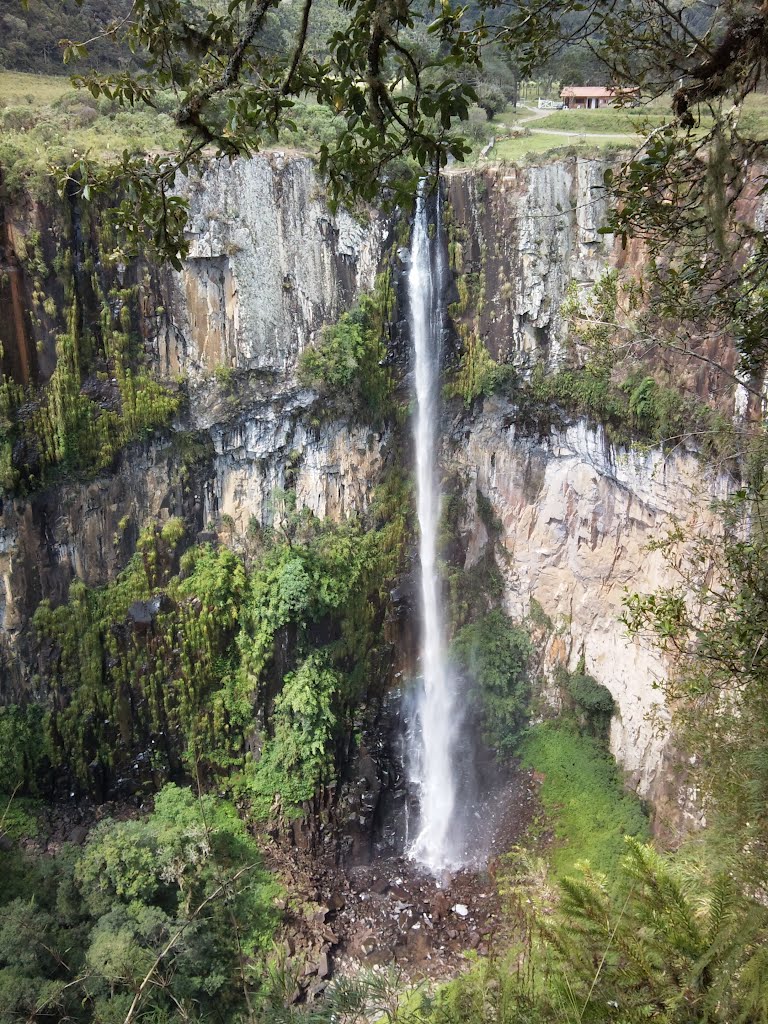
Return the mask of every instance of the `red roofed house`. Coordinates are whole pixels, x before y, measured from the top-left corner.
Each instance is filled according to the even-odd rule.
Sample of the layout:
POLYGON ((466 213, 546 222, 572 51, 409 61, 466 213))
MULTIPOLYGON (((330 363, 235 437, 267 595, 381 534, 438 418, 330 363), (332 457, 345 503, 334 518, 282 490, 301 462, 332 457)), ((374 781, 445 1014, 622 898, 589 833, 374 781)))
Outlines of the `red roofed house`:
POLYGON ((566 109, 595 109, 606 106, 613 106, 619 95, 633 90, 598 87, 566 86, 561 91, 560 96, 566 109))

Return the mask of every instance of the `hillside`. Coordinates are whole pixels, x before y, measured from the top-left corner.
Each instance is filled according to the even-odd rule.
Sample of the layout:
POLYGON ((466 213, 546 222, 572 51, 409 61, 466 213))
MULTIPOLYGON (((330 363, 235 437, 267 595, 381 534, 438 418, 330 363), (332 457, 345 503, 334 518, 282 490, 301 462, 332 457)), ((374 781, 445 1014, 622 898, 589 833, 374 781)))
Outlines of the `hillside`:
POLYGON ((17 0, 0 0, 0 68, 48 75, 72 73, 62 63, 60 41, 65 38, 77 41, 94 40, 89 47, 92 64, 102 70, 111 70, 131 66, 134 62, 129 52, 114 45, 103 34, 113 21, 122 17, 130 8, 130 0, 86 0, 82 4, 72 0, 31 0, 26 8, 17 0))

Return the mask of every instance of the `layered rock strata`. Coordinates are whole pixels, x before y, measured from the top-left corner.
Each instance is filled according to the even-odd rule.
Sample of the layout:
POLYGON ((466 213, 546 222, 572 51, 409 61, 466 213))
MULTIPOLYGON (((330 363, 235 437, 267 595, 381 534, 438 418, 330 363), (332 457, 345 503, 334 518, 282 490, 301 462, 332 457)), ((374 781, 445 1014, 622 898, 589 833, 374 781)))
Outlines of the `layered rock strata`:
MULTIPOLYGON (((291 480, 299 505, 337 519, 366 508, 379 470, 383 438, 369 429, 309 415, 317 396, 297 386, 295 373, 298 354, 373 284, 384 252, 387 224, 372 211, 365 224, 345 212, 330 213, 310 158, 273 153, 226 165, 213 165, 199 177, 181 182, 190 204, 190 253, 181 272, 165 270, 141 276, 136 303, 147 360, 161 379, 184 382, 189 400, 164 437, 128 448, 109 470, 84 483, 68 482, 25 497, 0 497, 0 700, 16 700, 33 682, 35 663, 31 616, 42 597, 61 602, 74 576, 95 587, 108 582, 127 561, 143 524, 182 514, 195 529, 219 526, 226 515, 236 533, 245 533, 252 521, 269 526, 279 514, 273 495, 291 480)), ((46 227, 53 219, 48 210, 36 207, 8 211, 5 221, 8 253, 34 231, 47 255, 46 227)), ((49 355, 55 347, 55 326, 40 317, 38 348, 49 355)), ((20 282, 13 295, 32 293, 32 281, 20 282)), ((20 361, 8 352, 8 372, 20 361)))

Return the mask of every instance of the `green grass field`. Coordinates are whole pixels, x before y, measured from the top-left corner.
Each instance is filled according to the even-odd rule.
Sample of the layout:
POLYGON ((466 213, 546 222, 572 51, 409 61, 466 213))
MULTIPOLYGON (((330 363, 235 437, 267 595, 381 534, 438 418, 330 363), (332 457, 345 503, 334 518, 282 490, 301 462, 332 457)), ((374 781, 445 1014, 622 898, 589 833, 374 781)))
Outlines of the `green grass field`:
POLYGON ((488 154, 488 159, 492 161, 516 163, 533 159, 546 154, 555 157, 565 151, 577 150, 584 153, 599 150, 603 151, 611 148, 624 149, 631 146, 631 141, 620 136, 606 135, 604 139, 584 139, 575 134, 568 136, 541 135, 537 134, 516 138, 500 140, 488 154))
MULTIPOLYGON (((550 130, 562 130, 579 132, 634 133, 641 135, 672 120, 670 107, 662 108, 657 104, 648 109, 642 107, 626 110, 556 111, 540 121, 530 122, 529 127, 550 130)), ((746 135, 764 137, 768 132, 768 95, 754 94, 747 97, 740 118, 740 127, 746 135)), ((702 116, 698 127, 705 130, 713 124, 712 116, 702 116)))
POLYGON ((597 132, 629 134, 635 134, 643 130, 643 125, 648 123, 653 127, 665 123, 664 115, 630 112, 621 110, 599 109, 597 110, 567 110, 555 111, 539 122, 531 122, 529 127, 539 127, 548 130, 583 132, 597 132))
MULTIPOLYGON (((530 162, 545 156, 554 158, 575 151, 581 154, 632 150, 646 133, 668 121, 670 117, 669 106, 660 100, 651 106, 626 110, 615 109, 570 111, 554 111, 541 118, 531 119, 533 111, 520 107, 516 110, 509 107, 488 124, 488 135, 494 134, 500 139, 487 156, 490 161, 515 163, 530 162), (505 133, 522 121, 531 134, 504 139, 505 133)), ((740 125, 744 136, 756 138, 768 135, 768 95, 749 95, 744 105, 740 125)), ((702 120, 700 131, 706 130, 712 123, 711 118, 702 120)), ((471 162, 477 161, 480 146, 476 146, 471 162)))
POLYGON ((631 835, 643 840, 649 836, 649 824, 639 799, 624 790, 620 774, 611 758, 595 740, 580 735, 564 726, 547 723, 533 727, 523 741, 519 753, 523 762, 545 776, 539 794, 546 814, 546 827, 554 832, 554 841, 546 856, 555 878, 571 874, 577 861, 588 861, 597 871, 612 874, 625 851, 624 835, 631 835))
POLYGON ((50 76, 30 74, 18 72, 2 71, 0 75, 0 108, 10 106, 43 106, 52 103, 68 92, 75 92, 67 76, 50 76))
MULTIPOLYGON (((75 154, 89 153, 93 157, 108 161, 125 149, 137 152, 175 148, 180 136, 169 115, 142 108, 125 110, 105 100, 94 100, 87 92, 73 89, 67 77, 0 72, 0 162, 8 188, 40 194, 50 186, 50 166, 71 164, 75 154)), ((527 123, 530 134, 521 137, 502 138, 514 124, 531 117, 532 110, 508 108, 487 124, 478 110, 467 125, 474 151, 468 163, 475 163, 485 142, 494 134, 501 139, 488 155, 490 161, 519 163, 576 152, 581 154, 625 151, 633 146, 640 133, 665 122, 670 106, 659 101, 651 107, 628 110, 557 111, 527 123)), ((281 134, 280 145, 317 152, 321 143, 333 144, 337 127, 331 112, 310 102, 297 104, 291 114, 298 128, 281 134)), ((756 94, 747 98, 741 122, 746 135, 768 135, 768 96, 756 94)), ((173 105, 173 97, 169 95, 167 110, 173 105)))
POLYGON ((170 116, 147 109, 125 110, 107 100, 95 100, 87 91, 74 89, 67 77, 43 76, 3 71, 0 75, 0 161, 5 185, 12 192, 25 191, 40 198, 51 189, 51 165, 62 167, 71 163, 75 156, 87 153, 95 158, 108 161, 125 149, 141 152, 174 147, 179 137, 170 116))

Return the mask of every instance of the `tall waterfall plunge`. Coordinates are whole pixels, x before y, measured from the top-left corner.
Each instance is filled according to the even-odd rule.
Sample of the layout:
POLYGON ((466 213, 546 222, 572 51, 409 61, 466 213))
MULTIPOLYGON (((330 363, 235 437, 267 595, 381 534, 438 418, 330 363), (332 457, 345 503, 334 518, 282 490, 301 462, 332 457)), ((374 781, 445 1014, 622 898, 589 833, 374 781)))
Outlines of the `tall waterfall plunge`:
POLYGON ((436 874, 461 865, 463 845, 455 814, 457 787, 454 756, 460 719, 455 682, 445 657, 445 638, 441 611, 440 588, 436 569, 437 533, 440 508, 439 474, 437 470, 442 318, 441 306, 446 270, 441 234, 439 195, 436 230, 431 240, 424 183, 417 198, 408 275, 410 327, 415 363, 416 411, 414 429, 421 574, 421 656, 422 684, 414 702, 414 716, 409 735, 410 776, 417 790, 419 806, 418 830, 407 854, 436 874))

